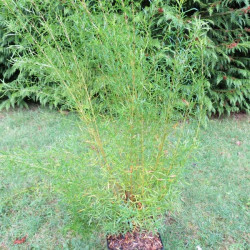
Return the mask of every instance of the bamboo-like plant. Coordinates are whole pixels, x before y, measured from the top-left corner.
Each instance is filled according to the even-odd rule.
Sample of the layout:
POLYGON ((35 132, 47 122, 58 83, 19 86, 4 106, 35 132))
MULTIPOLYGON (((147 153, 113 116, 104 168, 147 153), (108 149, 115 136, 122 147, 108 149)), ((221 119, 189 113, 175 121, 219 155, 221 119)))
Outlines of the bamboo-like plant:
POLYGON ((161 223, 165 211, 171 207, 176 191, 175 187, 186 162, 197 145, 198 132, 204 115, 203 100, 204 95, 203 60, 202 50, 206 42, 205 34, 207 29, 206 24, 197 18, 188 23, 184 23, 181 8, 161 8, 161 1, 154 1, 151 6, 142 10, 137 1, 117 1, 111 4, 107 1, 78 1, 70 0, 64 3, 60 1, 22 0, 1 0, 11 15, 16 17, 15 33, 26 38, 27 43, 25 48, 22 47, 22 58, 13 62, 33 72, 46 82, 55 82, 63 86, 68 101, 73 110, 77 111, 82 122, 81 127, 90 136, 86 143, 88 150, 77 160, 61 166, 51 165, 51 172, 58 178, 57 186, 72 209, 83 222, 100 226, 107 233, 115 234, 128 232, 135 229, 155 232, 161 223), (165 25, 169 43, 161 43, 157 38, 157 27, 165 25), (52 11, 44 12, 44 5, 52 11), (181 39, 188 34, 189 39, 181 39))

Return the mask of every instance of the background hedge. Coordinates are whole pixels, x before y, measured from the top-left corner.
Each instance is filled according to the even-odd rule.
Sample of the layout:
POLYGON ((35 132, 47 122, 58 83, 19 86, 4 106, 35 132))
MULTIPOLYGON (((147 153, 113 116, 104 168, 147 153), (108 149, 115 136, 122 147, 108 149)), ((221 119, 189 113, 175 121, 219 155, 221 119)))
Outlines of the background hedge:
MULTIPOLYGON (((188 33, 182 32, 180 37, 165 37, 164 33, 166 29, 170 29, 173 22, 183 25, 183 29, 186 29, 188 24, 195 16, 203 19, 208 22, 210 28, 207 33, 210 43, 204 52, 204 56, 206 67, 205 74, 209 82, 206 95, 206 104, 208 111, 208 115, 215 113, 221 114, 242 111, 249 111, 250 84, 249 31, 250 33, 249 16, 250 9, 248 0, 218 1, 200 0, 189 0, 185 2, 184 16, 173 15, 170 11, 169 6, 178 5, 178 1, 159 1, 159 6, 155 11, 156 20, 154 30, 157 26, 157 32, 152 32, 152 36, 160 42, 170 44, 174 47, 178 41, 178 45, 183 43, 183 50, 185 47, 185 41, 188 41, 188 33)), ((18 35, 18 22, 14 16, 10 14, 4 5, 4 0, 0 0, 0 82, 0 109, 18 106, 27 106, 27 101, 31 100, 53 108, 69 109, 71 105, 67 102, 67 98, 63 86, 58 82, 48 78, 39 72, 32 71, 32 67, 23 67, 23 64, 18 64, 15 59, 27 51, 26 44, 30 44, 26 37, 18 35)), ((65 18, 73 14, 73 11, 66 4, 59 0, 55 0, 50 2, 45 1, 44 6, 44 14, 56 15, 57 11, 64 14, 65 18)), ((37 22, 28 10, 33 8, 30 0, 21 0, 25 10, 22 15, 30 15, 31 22, 37 22)), ((141 7, 137 8, 138 12, 138 19, 142 15, 147 15, 147 11, 150 1, 138 1, 141 7)), ((183 85, 188 85, 188 82, 183 82, 183 85)), ((61 34, 56 34, 59 38, 61 34)), ((32 47, 28 49, 32 52, 32 47)))

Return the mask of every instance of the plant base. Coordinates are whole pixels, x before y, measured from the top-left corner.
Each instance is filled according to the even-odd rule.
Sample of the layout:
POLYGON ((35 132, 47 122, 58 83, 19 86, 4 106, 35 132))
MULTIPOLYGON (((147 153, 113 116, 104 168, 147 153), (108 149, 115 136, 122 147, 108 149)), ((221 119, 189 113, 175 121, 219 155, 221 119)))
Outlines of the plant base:
POLYGON ((107 237, 107 245, 109 250, 120 250, 118 249, 127 250, 135 249, 142 250, 163 250, 163 244, 159 234, 154 235, 151 233, 143 233, 135 232, 131 233, 129 232, 124 235, 111 235, 107 237))

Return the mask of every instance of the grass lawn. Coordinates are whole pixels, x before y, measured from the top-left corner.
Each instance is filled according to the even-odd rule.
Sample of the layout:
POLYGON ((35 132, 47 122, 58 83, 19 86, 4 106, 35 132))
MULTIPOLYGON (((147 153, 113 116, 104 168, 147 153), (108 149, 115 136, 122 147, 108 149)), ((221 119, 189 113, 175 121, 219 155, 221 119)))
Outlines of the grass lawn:
MULTIPOLYGON (((32 160, 43 162, 45 155, 54 149, 80 153, 82 136, 77 125, 77 117, 73 114, 63 114, 34 106, 31 110, 18 110, 0 113, 0 249, 106 249, 105 236, 98 232, 87 240, 79 233, 74 233, 69 228, 71 218, 66 209, 66 205, 61 201, 58 195, 54 194, 50 176, 43 171, 30 169, 21 162, 6 161, 6 154, 10 154, 18 158, 19 154, 32 154, 32 160), (23 244, 15 245, 14 240, 22 238, 27 235, 27 240, 23 244)), ((176 203, 176 211, 167 214, 165 228, 161 235, 166 249, 196 249, 198 245, 203 249, 250 249, 249 208, 250 203, 248 194, 249 180, 248 170, 250 155, 250 146, 249 117, 243 115, 229 118, 211 120, 207 129, 202 131, 200 149, 195 153, 191 162, 188 166, 181 184, 181 198, 176 203)))

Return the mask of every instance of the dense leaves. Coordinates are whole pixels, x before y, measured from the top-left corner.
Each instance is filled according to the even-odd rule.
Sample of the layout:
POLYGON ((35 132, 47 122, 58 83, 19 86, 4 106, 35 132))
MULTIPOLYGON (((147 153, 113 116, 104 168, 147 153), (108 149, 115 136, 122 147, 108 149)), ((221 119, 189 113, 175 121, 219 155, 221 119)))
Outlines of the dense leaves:
MULTIPOLYGON (((140 26, 142 22, 148 22, 150 28, 147 32, 153 38, 152 43, 148 45, 145 52, 148 61, 153 60, 156 51, 162 58, 162 64, 156 65, 159 69, 166 66, 165 61, 170 69, 172 66, 175 47, 182 48, 184 53, 193 41, 199 42, 199 37, 192 31, 193 38, 189 36, 196 18, 200 18, 207 22, 208 26, 205 32, 210 41, 204 48, 203 54, 204 60, 204 74, 210 82, 206 83, 207 91, 205 104, 208 110, 208 114, 217 113, 221 114, 244 110, 249 111, 249 79, 250 75, 249 67, 250 63, 249 56, 249 4, 247 0, 223 1, 194 0, 184 1, 157 1, 153 4, 148 1, 130 1, 130 7, 137 13, 136 28, 141 36, 146 36, 140 26), (168 50, 159 53, 159 47, 162 43, 168 46, 168 50), (174 12, 176 8, 180 9, 179 13, 174 12)), ((7 8, 4 0, 0 0, 0 7, 0 80, 0 95, 1 101, 0 108, 8 108, 16 105, 25 106, 27 100, 37 101, 44 105, 48 105, 52 108, 57 107, 68 109, 72 108, 72 104, 68 98, 63 84, 53 76, 48 74, 42 66, 37 70, 31 65, 42 62, 25 63, 25 54, 30 53, 36 53, 36 46, 29 35, 19 32, 26 29, 32 32, 33 38, 40 39, 43 44, 49 43, 56 47, 58 42, 61 48, 68 54, 68 59, 72 60, 71 52, 64 33, 64 29, 60 24, 59 16, 75 29, 69 35, 77 49, 83 42, 88 44, 88 40, 83 41, 79 34, 80 24, 80 18, 85 19, 82 11, 83 5, 79 5, 78 10, 71 7, 70 2, 57 0, 51 1, 40 1, 22 0, 17 2, 22 9, 22 16, 17 19, 14 12, 7 8), (46 31, 41 22, 37 17, 38 12, 37 5, 44 19, 51 22, 51 31, 46 31), (17 58, 24 56, 22 63, 17 58), (22 21, 25 21, 25 27, 23 27, 22 21), (43 37, 38 36, 42 33, 43 37)), ((95 83, 89 83, 96 101, 102 112, 114 114, 115 105, 110 104, 109 107, 102 107, 102 102, 114 89, 107 89, 103 92, 104 86, 100 87, 100 81, 97 76, 95 83)), ((103 3, 103 8, 108 8, 110 12, 115 11, 120 15, 124 9, 121 1, 103 3)), ((98 75, 105 67, 98 55, 92 65, 91 70, 93 74, 98 75)), ((99 13, 98 1, 86 1, 92 13, 99 13)), ((187 92, 190 84, 191 75, 182 80, 183 87, 181 91, 187 92)), ((199 58, 190 58, 185 63, 189 64, 195 72, 196 62, 199 58)), ((77 58, 85 56, 87 52, 78 50, 77 58)), ((124 18, 130 19, 131 8, 124 18)), ((126 36, 126 32, 119 37, 126 36)), ((110 40, 110 44, 116 45, 110 40)), ((12 10, 16 8, 13 4, 12 10)))
POLYGON ((197 7, 197 11, 191 15, 191 18, 200 15, 202 19, 209 21, 211 28, 207 34, 211 41, 211 43, 206 50, 206 62, 208 66, 206 72, 206 73, 211 85, 209 89, 208 96, 212 103, 212 107, 210 108, 210 112, 227 113, 240 111, 241 110, 249 111, 250 91, 250 60, 249 56, 250 50, 249 32, 250 22, 249 17, 250 9, 248 0, 218 1, 198 0, 196 1, 188 1, 187 9, 193 6, 197 7))
MULTIPOLYGON (((207 85, 204 75, 203 49, 208 42, 206 34, 208 28, 207 24, 198 18, 186 23, 182 12, 179 8, 163 6, 161 10, 156 2, 143 10, 137 2, 118 1, 111 4, 108 0, 88 3, 84 1, 69 1, 59 8, 58 1, 29 0, 24 1, 3 0, 3 6, 7 9, 6 22, 7 29, 22 39, 22 44, 15 47, 17 56, 10 62, 21 72, 16 79, 16 93, 20 93, 20 88, 32 90, 33 98, 41 100, 45 91, 52 94, 44 98, 43 102, 57 106, 64 102, 68 107, 77 111, 80 119, 84 137, 84 153, 72 161, 60 151, 57 160, 65 157, 65 163, 55 164, 54 159, 47 159, 49 163, 44 166, 55 177, 55 187, 66 201, 71 211, 85 227, 99 226, 107 233, 125 233, 137 228, 154 232, 159 227, 166 208, 170 208, 176 193, 175 187, 190 153, 197 145, 197 135, 204 116, 204 86, 207 85), (164 33, 160 36, 158 30, 164 28, 164 33)), ((3 85, 13 87, 13 82, 3 85)), ((13 103, 12 95, 9 100, 13 103)))

